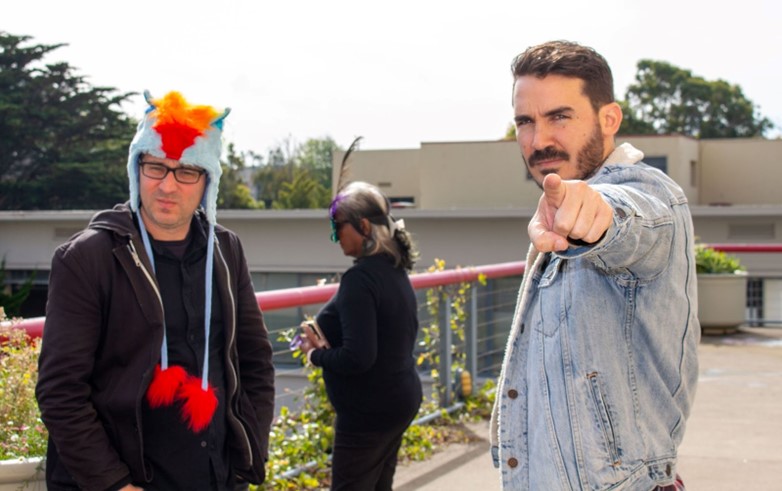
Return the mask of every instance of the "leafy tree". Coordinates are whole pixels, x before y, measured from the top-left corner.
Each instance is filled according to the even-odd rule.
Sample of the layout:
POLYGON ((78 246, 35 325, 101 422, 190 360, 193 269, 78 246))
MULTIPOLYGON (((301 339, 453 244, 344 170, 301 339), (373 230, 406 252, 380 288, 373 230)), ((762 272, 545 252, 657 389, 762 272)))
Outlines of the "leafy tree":
POLYGON ((117 93, 113 88, 93 87, 66 62, 44 64, 43 58, 63 45, 28 44, 31 38, 0 31, 0 209, 35 209, 104 208, 127 199, 127 147, 134 133, 136 123, 122 112, 120 106, 134 93, 117 93))
POLYGON ((264 202, 267 208, 324 208, 329 206, 331 187, 331 173, 333 152, 341 148, 329 137, 322 139, 309 139, 304 144, 294 145, 289 137, 269 151, 266 161, 254 175, 253 180, 258 191, 258 199, 264 202))
POLYGON ((341 149, 331 137, 326 137, 322 139, 309 139, 297 148, 296 157, 296 165, 309 171, 312 176, 323 186, 330 191, 332 186, 332 171, 333 153, 341 149))
POLYGON ((237 153, 233 144, 228 144, 228 152, 226 161, 220 163, 223 171, 220 181, 218 196, 218 208, 223 209, 247 209, 264 208, 264 202, 258 202, 254 199, 250 190, 242 176, 245 169, 245 159, 243 155, 237 153))
POLYGON ((266 208, 270 208, 277 199, 283 183, 292 181, 293 177, 293 165, 287 165, 277 166, 268 164, 259 168, 253 177, 253 181, 258 191, 258 200, 264 203, 266 208))
POLYGON ((629 105, 627 101, 617 101, 622 108, 623 118, 619 133, 623 135, 651 135, 658 134, 653 124, 640 118, 636 113, 629 105))
POLYGON ((299 168, 294 170, 294 175, 291 181, 282 183, 278 198, 273 205, 274 208, 286 209, 297 209, 324 208, 328 207, 330 199, 330 189, 328 190, 321 184, 313 178, 307 170, 299 168))
POLYGON ((723 80, 708 81, 701 77, 693 75, 691 71, 679 68, 666 62, 649 60, 640 60, 637 65, 636 82, 628 87, 622 106, 625 113, 625 119, 620 130, 620 134, 668 134, 677 133, 699 138, 729 138, 762 136, 767 131, 773 129, 774 125, 769 119, 761 116, 757 106, 743 94, 742 89, 723 80))

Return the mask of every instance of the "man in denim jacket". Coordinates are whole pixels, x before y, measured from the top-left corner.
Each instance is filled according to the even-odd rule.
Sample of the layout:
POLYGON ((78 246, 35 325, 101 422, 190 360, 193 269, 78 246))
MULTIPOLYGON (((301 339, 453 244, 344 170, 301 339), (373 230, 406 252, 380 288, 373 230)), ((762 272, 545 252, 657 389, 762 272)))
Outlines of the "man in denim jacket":
POLYGON ((692 219, 682 188, 663 173, 642 163, 643 153, 626 143, 616 148, 614 139, 623 118, 620 106, 614 101, 612 74, 604 58, 590 48, 558 40, 529 48, 512 63, 514 82, 513 103, 517 138, 526 167, 544 192, 527 230, 532 244, 505 355, 492 422, 492 453, 505 490, 629 490, 684 489, 676 473, 677 453, 694 398, 698 374, 697 349, 701 333, 698 319, 692 219))

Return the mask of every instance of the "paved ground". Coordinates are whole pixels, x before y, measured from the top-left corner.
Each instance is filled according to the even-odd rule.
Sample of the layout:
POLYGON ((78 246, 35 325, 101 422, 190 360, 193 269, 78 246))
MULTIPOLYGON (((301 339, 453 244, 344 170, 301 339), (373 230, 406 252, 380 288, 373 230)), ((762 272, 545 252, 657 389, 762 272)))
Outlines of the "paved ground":
MULTIPOLYGON (((680 451, 679 471, 683 477, 688 491, 782 491, 782 328, 742 328, 738 333, 721 336, 704 336, 699 350, 700 366, 700 383, 686 436, 680 451)), ((492 466, 488 451, 488 424, 480 423, 468 427, 482 440, 471 444, 451 445, 429 461, 399 466, 395 480, 395 491, 495 491, 500 489, 498 473, 492 466)))

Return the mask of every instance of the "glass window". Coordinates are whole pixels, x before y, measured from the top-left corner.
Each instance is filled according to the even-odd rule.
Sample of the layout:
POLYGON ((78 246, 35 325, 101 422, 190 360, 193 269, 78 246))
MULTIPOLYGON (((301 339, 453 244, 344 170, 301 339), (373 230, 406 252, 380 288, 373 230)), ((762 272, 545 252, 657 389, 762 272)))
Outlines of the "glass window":
POLYGON ((652 167, 656 168, 667 174, 667 157, 663 156, 652 156, 650 157, 644 157, 643 162, 647 164, 652 167))

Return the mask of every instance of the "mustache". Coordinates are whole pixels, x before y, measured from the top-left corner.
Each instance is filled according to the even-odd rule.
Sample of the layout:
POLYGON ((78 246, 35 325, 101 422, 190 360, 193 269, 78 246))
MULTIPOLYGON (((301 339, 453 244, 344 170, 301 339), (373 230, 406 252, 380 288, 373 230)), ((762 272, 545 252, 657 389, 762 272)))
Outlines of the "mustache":
POLYGON ((558 150, 551 146, 545 148, 541 150, 535 150, 530 156, 528 160, 529 165, 533 166, 542 161, 555 159, 568 160, 571 158, 567 152, 558 150))

